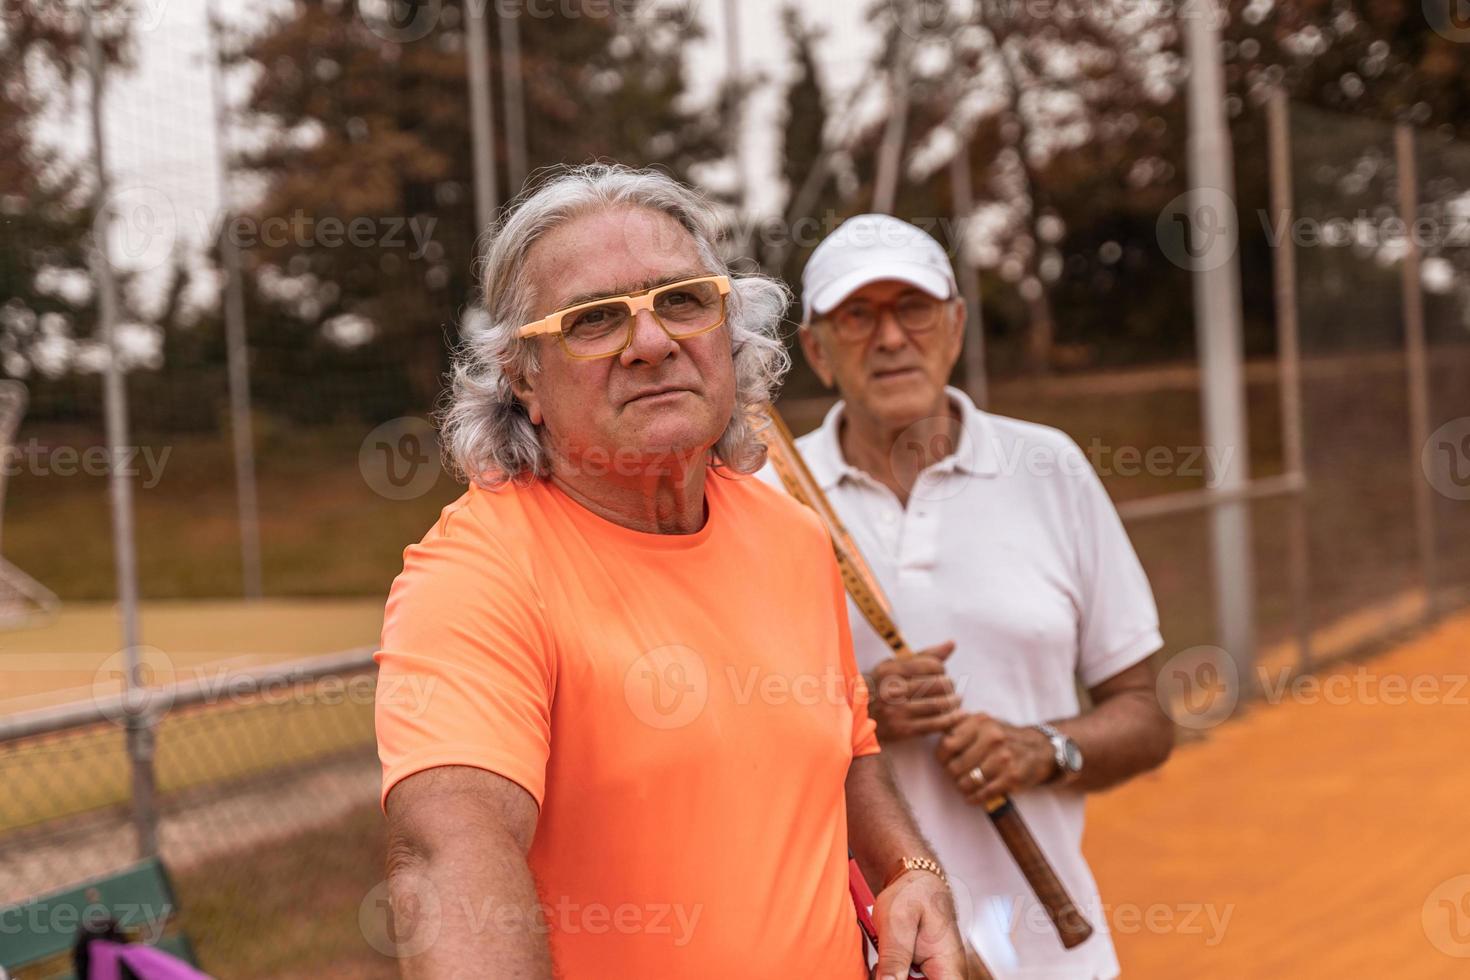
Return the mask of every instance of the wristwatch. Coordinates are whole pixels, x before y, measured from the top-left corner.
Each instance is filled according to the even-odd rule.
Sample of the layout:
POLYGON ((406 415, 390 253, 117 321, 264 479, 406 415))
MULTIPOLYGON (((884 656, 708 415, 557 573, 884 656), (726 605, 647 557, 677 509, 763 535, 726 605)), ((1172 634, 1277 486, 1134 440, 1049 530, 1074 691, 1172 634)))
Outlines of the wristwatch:
POLYGON ((884 884, 885 890, 895 880, 902 875, 910 871, 922 871, 937 875, 947 886, 948 882, 947 876, 940 865, 932 859, 925 857, 912 857, 906 856, 896 860, 884 884))
POLYGON ((1053 749, 1056 771, 1047 782, 1062 780, 1070 781, 1082 770, 1084 759, 1079 745, 1073 740, 1049 724, 1041 723, 1033 726, 1049 740, 1053 749))

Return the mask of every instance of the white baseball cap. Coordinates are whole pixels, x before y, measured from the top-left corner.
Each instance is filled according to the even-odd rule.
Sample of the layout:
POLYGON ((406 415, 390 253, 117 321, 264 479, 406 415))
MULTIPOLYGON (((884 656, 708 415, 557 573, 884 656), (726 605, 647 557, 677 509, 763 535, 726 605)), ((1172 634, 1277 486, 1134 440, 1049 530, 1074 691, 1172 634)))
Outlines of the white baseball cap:
POLYGON ((884 214, 863 214, 847 220, 814 250, 803 271, 803 323, 829 312, 855 291, 871 283, 886 280, 904 281, 939 299, 948 299, 956 295, 957 287, 953 267, 945 250, 933 237, 909 222, 884 214))

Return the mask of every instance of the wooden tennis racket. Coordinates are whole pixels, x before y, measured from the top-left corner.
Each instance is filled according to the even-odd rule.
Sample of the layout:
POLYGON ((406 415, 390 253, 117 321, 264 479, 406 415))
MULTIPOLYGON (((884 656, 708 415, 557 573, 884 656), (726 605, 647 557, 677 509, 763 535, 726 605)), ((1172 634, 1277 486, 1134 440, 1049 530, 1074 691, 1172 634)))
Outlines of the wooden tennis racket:
MULTIPOLYGON (((770 461, 790 496, 817 512, 829 533, 845 589, 871 627, 883 639, 898 660, 914 656, 893 619, 891 607, 870 567, 798 452, 792 434, 772 405, 764 409, 768 423, 761 430, 770 461)), ((1066 890, 1011 798, 1004 794, 984 803, 986 813, 1054 926, 1063 945, 1069 949, 1085 942, 1094 931, 1066 890)))

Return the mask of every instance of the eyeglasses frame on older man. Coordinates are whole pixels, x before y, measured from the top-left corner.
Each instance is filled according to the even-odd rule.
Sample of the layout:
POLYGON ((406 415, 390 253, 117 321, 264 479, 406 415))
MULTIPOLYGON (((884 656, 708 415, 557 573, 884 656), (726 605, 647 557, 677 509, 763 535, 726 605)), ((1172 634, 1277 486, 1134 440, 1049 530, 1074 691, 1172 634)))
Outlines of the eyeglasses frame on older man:
POLYGON ((618 356, 632 346, 638 313, 646 310, 669 337, 677 342, 699 336, 717 329, 725 323, 728 315, 728 297, 733 287, 727 275, 705 275, 653 286, 631 293, 601 297, 564 308, 519 328, 517 335, 522 338, 546 334, 555 334, 562 349, 570 357, 581 360, 593 360, 618 356), (580 311, 620 302, 625 303, 629 310, 629 319, 625 337, 621 346, 612 351, 594 354, 580 354, 571 350, 566 341, 563 325, 567 317, 580 311), (713 282, 717 287, 721 305, 719 318, 712 324, 687 333, 674 333, 655 310, 654 305, 658 296, 668 291, 704 282, 713 282))
POLYGON ((935 330, 943 321, 943 310, 953 307, 956 297, 940 298, 916 287, 894 300, 881 303, 864 300, 876 309, 872 325, 865 330, 852 330, 849 325, 841 324, 839 315, 852 300, 848 298, 826 313, 813 318, 815 322, 827 322, 836 338, 845 344, 865 343, 876 333, 883 321, 885 313, 891 314, 901 329, 910 336, 924 336, 935 330), (906 299, 920 297, 933 303, 932 319, 916 327, 906 322, 899 312, 899 306, 906 299))

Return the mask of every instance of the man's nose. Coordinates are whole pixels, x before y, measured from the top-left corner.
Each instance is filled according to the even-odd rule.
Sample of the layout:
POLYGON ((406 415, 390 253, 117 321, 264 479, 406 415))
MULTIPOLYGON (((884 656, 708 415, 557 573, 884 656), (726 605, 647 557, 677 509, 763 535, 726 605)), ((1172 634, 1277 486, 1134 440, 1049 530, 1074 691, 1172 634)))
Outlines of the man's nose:
POLYGON ((677 342, 673 340, 655 318, 650 310, 641 310, 635 316, 632 329, 633 333, 630 344, 620 357, 622 364, 629 365, 641 361, 647 363, 657 363, 672 353, 677 347, 677 342))
POLYGON ((878 313, 878 323, 875 329, 875 344, 882 349, 899 349, 909 342, 909 336, 899 323, 897 318, 896 311, 891 307, 884 307, 878 313))

